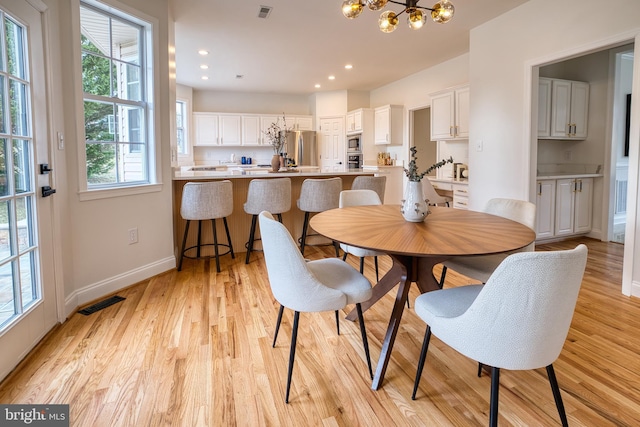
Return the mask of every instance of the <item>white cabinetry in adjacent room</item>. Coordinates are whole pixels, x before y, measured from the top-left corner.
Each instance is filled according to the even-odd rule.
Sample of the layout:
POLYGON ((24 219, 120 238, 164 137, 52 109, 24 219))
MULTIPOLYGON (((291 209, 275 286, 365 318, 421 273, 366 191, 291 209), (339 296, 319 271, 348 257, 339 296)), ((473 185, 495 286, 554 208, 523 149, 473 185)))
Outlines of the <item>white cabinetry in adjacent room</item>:
POLYGON ((296 116, 293 125, 293 130, 310 131, 314 130, 313 125, 313 118, 310 116, 296 116))
POLYGON ((468 183, 452 183, 453 199, 453 207, 459 209, 463 209, 468 210, 468 183))
POLYGON ((240 145, 242 140, 241 121, 241 115, 231 114, 221 114, 219 117, 219 131, 220 139, 219 141, 220 145, 226 145, 231 146, 240 145))
POLYGON ((556 207, 555 236, 563 236, 588 232, 591 231, 593 182, 592 178, 570 178, 566 179, 558 179, 556 185, 556 207))
POLYGON ((574 178, 550 179, 539 179, 536 184, 536 234, 538 240, 550 238, 564 237, 591 232, 592 225, 593 178, 574 178))
POLYGON ((578 139, 582 140, 587 138, 588 122, 589 83, 558 79, 539 78, 538 137, 548 139, 578 139))
POLYGON ((431 140, 446 140, 469 139, 469 86, 464 86, 456 88, 432 94, 431 97, 431 140))
POLYGON ((389 105, 375 108, 374 113, 374 144, 379 145, 402 145, 403 128, 402 124, 403 116, 403 106, 389 105))
POLYGON ((539 180, 536 184, 536 234, 538 239, 550 238, 554 236, 555 210, 556 180, 551 179, 549 180, 539 180))
POLYGON ((347 135, 354 134, 362 133, 364 126, 364 121, 365 109, 359 109, 352 111, 348 112, 346 116, 346 127, 347 135))

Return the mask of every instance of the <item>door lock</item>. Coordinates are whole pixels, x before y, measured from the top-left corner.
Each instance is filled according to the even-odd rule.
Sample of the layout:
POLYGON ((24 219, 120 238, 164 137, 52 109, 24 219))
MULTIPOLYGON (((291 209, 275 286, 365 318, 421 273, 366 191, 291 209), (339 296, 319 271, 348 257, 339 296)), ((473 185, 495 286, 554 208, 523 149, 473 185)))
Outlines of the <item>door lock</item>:
POLYGON ((43 186, 42 188, 41 186, 42 193, 42 197, 47 197, 53 195, 55 192, 56 194, 56 189, 53 189, 49 186, 43 186))
POLYGON ((49 168, 49 164, 45 163, 41 164, 40 165, 40 174, 47 174, 53 170, 49 168))

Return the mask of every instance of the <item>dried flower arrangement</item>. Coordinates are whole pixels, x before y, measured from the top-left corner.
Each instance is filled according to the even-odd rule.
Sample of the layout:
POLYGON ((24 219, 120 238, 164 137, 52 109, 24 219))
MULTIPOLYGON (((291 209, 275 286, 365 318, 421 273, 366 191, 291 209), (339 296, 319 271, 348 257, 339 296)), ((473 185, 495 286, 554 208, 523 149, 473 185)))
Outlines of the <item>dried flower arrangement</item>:
POLYGON ((270 145, 274 148, 274 154, 280 154, 286 141, 286 135, 291 129, 286 127, 286 120, 283 112, 282 120, 282 124, 281 126, 279 118, 268 127, 266 131, 262 131, 268 140, 270 145))
POLYGON ((443 166, 448 163, 453 163, 453 159, 451 156, 447 159, 444 159, 436 163, 431 166, 426 170, 420 173, 418 172, 417 167, 416 161, 417 157, 417 148, 414 146, 410 148, 411 155, 411 159, 409 163, 408 168, 405 168, 404 171, 409 180, 409 181, 420 182, 425 175, 443 166))

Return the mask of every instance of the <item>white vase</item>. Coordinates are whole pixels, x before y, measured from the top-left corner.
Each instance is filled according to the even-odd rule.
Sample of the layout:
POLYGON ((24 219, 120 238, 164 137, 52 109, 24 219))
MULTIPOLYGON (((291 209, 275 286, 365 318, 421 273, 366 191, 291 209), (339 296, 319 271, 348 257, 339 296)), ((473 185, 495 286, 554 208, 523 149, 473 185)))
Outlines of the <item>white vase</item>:
POLYGON ((429 209, 423 194, 422 183, 419 181, 408 181, 403 200, 401 202, 401 212, 406 221, 413 222, 423 222, 430 213, 429 209))

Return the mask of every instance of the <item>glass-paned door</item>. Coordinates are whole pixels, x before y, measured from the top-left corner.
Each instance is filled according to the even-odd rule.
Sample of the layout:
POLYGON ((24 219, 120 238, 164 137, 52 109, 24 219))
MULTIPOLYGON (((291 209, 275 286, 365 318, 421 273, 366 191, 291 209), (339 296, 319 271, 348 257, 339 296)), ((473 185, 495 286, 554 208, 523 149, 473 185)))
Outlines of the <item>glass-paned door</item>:
POLYGON ((50 177, 39 172, 36 163, 48 163, 47 122, 47 104, 41 11, 36 10, 29 2, 17 2, 10 0, 0 0, 0 350, 0 381, 57 321, 54 272, 50 198, 44 198, 39 193, 39 186, 50 185, 50 177))

